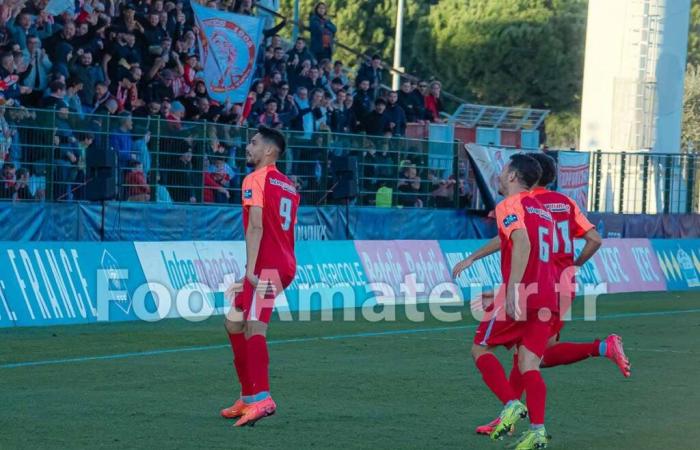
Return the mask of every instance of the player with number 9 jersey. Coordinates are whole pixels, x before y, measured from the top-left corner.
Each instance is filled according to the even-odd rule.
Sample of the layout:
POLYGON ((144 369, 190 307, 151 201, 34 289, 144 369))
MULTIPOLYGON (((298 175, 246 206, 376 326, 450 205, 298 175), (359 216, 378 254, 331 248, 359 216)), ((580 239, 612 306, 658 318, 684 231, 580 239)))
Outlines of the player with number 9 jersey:
POLYGON ((296 269, 294 229, 296 222, 299 197, 293 182, 277 169, 275 165, 271 164, 254 171, 245 177, 242 188, 243 220, 245 233, 248 228, 250 207, 255 206, 261 207, 263 212, 263 233, 255 269, 255 273, 259 275, 262 270, 277 270, 282 278, 287 276, 293 279, 296 269))

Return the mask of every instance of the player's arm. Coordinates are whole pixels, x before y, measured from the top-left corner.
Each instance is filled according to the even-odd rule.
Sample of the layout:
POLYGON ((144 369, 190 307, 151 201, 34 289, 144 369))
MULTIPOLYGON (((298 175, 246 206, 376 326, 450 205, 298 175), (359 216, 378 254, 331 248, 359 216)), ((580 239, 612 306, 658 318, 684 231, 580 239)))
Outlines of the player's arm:
POLYGON ((456 278, 465 270, 470 267, 473 263, 480 259, 495 253, 500 250, 500 238, 497 236, 463 260, 456 264, 453 270, 453 277, 456 278))
POLYGON ((506 290, 506 312, 511 318, 516 318, 517 287, 522 281, 529 258, 531 249, 531 244, 526 229, 520 228, 512 231, 510 238, 512 241, 512 254, 511 261, 510 276, 506 290))
POLYGON ((254 286, 257 285, 257 278, 254 271, 260 248, 260 245, 263 234, 263 208, 259 206, 251 206, 249 210, 249 220, 245 238, 246 244, 247 265, 246 268, 246 277, 254 286))
POLYGON ((600 235, 595 228, 591 228, 581 237, 585 240, 585 244, 581 252, 574 262, 574 266, 579 267, 583 266, 597 251, 602 245, 602 239, 600 235))

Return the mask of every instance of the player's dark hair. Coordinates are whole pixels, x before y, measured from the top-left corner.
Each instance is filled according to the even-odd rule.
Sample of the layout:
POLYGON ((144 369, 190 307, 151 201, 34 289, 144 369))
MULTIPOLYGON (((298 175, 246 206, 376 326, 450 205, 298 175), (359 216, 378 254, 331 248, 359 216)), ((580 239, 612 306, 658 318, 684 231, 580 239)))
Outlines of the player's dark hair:
POLYGON ((515 172, 517 177, 522 184, 528 189, 535 185, 540 179, 542 175, 542 169, 537 161, 532 156, 522 153, 515 154, 510 157, 510 169, 515 172))
POLYGON ((264 126, 260 126, 258 129, 258 132, 264 139, 278 148, 279 154, 280 156, 283 155, 286 149, 286 144, 285 139, 282 133, 275 129, 264 126))
POLYGON ((546 186, 554 182, 556 178, 556 163, 553 158, 543 153, 533 153, 529 155, 536 160, 539 164, 542 170, 542 174, 541 177, 537 183, 540 186, 546 186))

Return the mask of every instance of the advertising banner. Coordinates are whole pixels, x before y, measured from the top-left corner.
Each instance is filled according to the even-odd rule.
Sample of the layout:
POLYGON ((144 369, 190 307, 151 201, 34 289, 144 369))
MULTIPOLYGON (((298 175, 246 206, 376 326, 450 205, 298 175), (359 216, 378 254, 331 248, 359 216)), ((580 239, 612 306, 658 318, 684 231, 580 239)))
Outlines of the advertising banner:
POLYGON ((601 281, 607 283, 607 290, 610 293, 656 291, 666 290, 666 283, 664 275, 649 240, 645 239, 606 239, 603 245, 592 259, 601 277, 601 281))
POLYGON ((700 289, 700 240, 696 239, 679 241, 680 240, 670 240, 656 239, 650 241, 653 248, 666 281, 669 290, 693 290, 700 289))
POLYGON ((557 190, 575 200, 582 211, 587 211, 588 203, 590 152, 571 152, 561 151, 556 153, 558 165, 557 182, 557 190))

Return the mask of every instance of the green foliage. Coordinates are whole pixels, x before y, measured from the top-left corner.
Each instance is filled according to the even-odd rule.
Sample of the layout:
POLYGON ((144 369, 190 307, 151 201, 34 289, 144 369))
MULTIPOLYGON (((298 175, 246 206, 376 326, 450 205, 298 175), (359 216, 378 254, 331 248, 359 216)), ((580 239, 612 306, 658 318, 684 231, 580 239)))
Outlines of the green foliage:
POLYGON ((700 64, 700 0, 692 0, 691 7, 690 24, 687 60, 689 64, 696 66, 700 64))
POLYGON ((547 138, 547 145, 553 149, 561 149, 578 148, 579 140, 580 124, 581 120, 579 111, 567 112, 553 113, 548 116, 545 123, 545 127, 547 138))
POLYGON ((686 73, 683 111, 682 130, 681 138, 682 142, 682 147, 696 152, 700 151, 700 67, 689 64, 686 73))

